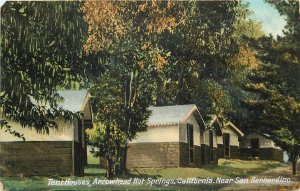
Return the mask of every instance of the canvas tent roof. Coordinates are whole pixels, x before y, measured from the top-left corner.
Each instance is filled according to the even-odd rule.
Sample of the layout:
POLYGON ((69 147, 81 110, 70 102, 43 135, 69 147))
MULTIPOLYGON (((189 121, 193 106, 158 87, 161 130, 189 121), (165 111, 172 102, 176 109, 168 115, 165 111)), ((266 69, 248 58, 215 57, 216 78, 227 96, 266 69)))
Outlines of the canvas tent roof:
POLYGON ((264 133, 257 130, 258 131, 253 130, 255 131, 250 131, 247 133, 246 134, 246 135, 253 134, 258 134, 263 136, 268 139, 271 139, 272 137, 270 134, 264 133))
POLYGON ((83 111, 86 104, 88 100, 89 96, 89 94, 87 90, 65 90, 61 91, 58 91, 58 94, 64 99, 60 102, 57 104, 66 110, 68 110, 72 112, 76 112, 83 111))
POLYGON ((230 121, 226 121, 224 124, 224 119, 220 117, 216 116, 218 115, 212 114, 214 115, 209 115, 210 119, 208 122, 209 126, 212 126, 216 121, 219 126, 218 127, 219 129, 217 130, 221 131, 219 135, 220 137, 221 135, 223 130, 221 129, 229 127, 235 131, 240 137, 243 137, 244 135, 245 134, 230 121))
POLYGON ((156 107, 152 106, 148 108, 152 111, 152 113, 149 118, 147 123, 149 126, 170 125, 175 125, 184 122, 189 116, 193 114, 197 121, 202 123, 204 124, 203 120, 195 104, 191 104, 187 105, 182 105, 164 106, 156 107))
MULTIPOLYGON (((70 111, 74 113, 78 112, 82 112, 88 101, 90 97, 90 95, 88 91, 86 90, 62 90, 57 92, 63 99, 57 101, 58 106, 59 106, 66 110, 70 111)), ((49 108, 50 106, 48 102, 46 102, 46 103, 42 101, 38 102, 35 99, 31 98, 31 101, 35 104, 37 104, 41 106, 46 106, 46 108, 49 108)))
POLYGON ((231 126, 231 128, 237 132, 239 136, 243 137, 244 135, 244 133, 231 122, 229 122, 225 124, 225 127, 231 126))

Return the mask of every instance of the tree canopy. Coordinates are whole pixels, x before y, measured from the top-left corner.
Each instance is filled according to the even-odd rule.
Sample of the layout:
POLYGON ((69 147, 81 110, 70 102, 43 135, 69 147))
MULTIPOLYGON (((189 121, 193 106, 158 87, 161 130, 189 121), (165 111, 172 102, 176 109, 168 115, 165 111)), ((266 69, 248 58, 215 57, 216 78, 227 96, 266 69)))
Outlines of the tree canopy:
POLYGON ((249 109, 248 121, 253 126, 247 128, 255 129, 272 135, 272 139, 282 148, 288 152, 289 159, 293 164, 293 173, 296 174, 296 164, 299 156, 300 144, 299 134, 300 104, 300 82, 298 77, 300 72, 300 56, 299 52, 300 38, 300 33, 299 25, 300 21, 299 12, 299 3, 295 1, 279 2, 271 1, 269 2, 278 9, 280 13, 287 16, 287 24, 284 31, 285 36, 275 39, 271 36, 262 38, 254 43, 254 47, 257 51, 257 58, 262 62, 250 76, 251 81, 246 85, 246 89, 254 92, 256 96, 251 98, 247 98, 246 105, 249 109))
POLYGON ((57 102, 61 97, 56 93, 58 89, 74 86, 75 82, 81 82, 84 69, 87 68, 83 60, 82 48, 87 30, 87 25, 84 21, 80 2, 6 2, 1 8, 1 75, 0 108, 2 128, 10 129, 7 119, 17 121, 24 127, 33 127, 39 132, 48 132, 48 128, 57 126, 53 119, 59 116, 63 116, 66 120, 75 117, 69 112, 65 111, 57 106, 57 102), (45 107, 46 102, 49 107, 45 107))

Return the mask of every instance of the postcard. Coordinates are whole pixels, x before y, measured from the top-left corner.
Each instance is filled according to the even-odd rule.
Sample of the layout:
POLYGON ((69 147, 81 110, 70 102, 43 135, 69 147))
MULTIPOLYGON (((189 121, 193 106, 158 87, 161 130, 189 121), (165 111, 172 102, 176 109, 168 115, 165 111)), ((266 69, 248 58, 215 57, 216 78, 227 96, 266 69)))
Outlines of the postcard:
POLYGON ((187 1, 160 0, 122 1, 2 1, 1 6, 0 120, 0 191, 27 190, 300 190, 299 165, 300 143, 299 125, 300 115, 300 2, 296 0, 273 1, 269 0, 187 1))

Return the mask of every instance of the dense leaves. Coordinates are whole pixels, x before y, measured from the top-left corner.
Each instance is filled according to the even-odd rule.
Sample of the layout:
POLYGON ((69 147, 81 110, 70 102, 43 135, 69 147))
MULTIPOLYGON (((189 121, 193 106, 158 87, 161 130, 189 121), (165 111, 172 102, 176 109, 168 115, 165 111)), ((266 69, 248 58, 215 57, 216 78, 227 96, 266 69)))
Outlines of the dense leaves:
POLYGON ((150 113, 147 109, 153 102, 153 98, 155 90, 155 82, 152 74, 159 72, 167 65, 169 53, 162 49, 162 46, 158 42, 159 36, 165 31, 171 31, 176 24, 174 13, 171 9, 174 5, 170 2, 150 1, 129 2, 117 1, 86 1, 82 9, 85 15, 85 19, 89 26, 89 34, 84 49, 88 55, 99 53, 106 56, 102 63, 106 69, 104 74, 92 79, 90 86, 91 91, 94 97, 94 105, 96 117, 99 120, 97 124, 96 133, 101 140, 100 142, 92 141, 98 138, 91 139, 91 144, 105 149, 101 149, 94 154, 107 158, 108 166, 107 176, 110 178, 118 171, 122 173, 125 171, 127 146, 129 140, 131 140, 135 137, 137 132, 146 130, 146 123, 150 113))
POLYGON ((204 114, 218 113, 222 112, 229 113, 240 107, 239 100, 235 102, 234 98, 242 96, 234 94, 237 88, 241 93, 245 93, 239 88, 246 77, 246 73, 251 69, 257 67, 257 61, 251 49, 245 44, 244 37, 252 38, 253 31, 260 31, 249 26, 246 31, 235 32, 242 20, 244 25, 250 26, 255 25, 244 18, 248 13, 244 4, 237 2, 207 2, 189 1, 184 2, 162 1, 142 1, 134 2, 112 1, 87 1, 82 8, 86 22, 89 24, 88 37, 84 47, 86 54, 100 53, 106 56, 103 62, 106 68, 105 73, 93 79, 90 88, 95 97, 94 102, 96 110, 96 115, 99 121, 91 142, 94 147, 103 148, 98 150, 95 154, 106 158, 108 162, 108 176, 111 177, 116 166, 120 165, 122 170, 126 157, 127 141, 135 137, 136 133, 146 129, 146 122, 149 115, 147 108, 151 105, 183 104, 196 103, 204 114), (247 61, 242 59, 248 57, 247 61))
POLYGON ((48 128, 57 126, 52 120, 59 116, 69 119, 73 117, 71 113, 59 108, 56 103, 61 98, 56 94, 57 89, 65 87, 72 82, 81 81, 80 74, 84 67, 82 60, 82 56, 81 51, 84 39, 84 35, 87 31, 87 27, 83 20, 81 10, 80 12, 81 3, 76 2, 8 2, 1 7, 1 78, 0 106, 1 120, 4 124, 7 119, 19 122, 23 127, 27 126, 33 127, 39 132, 48 132, 48 128))
POLYGON ((237 119, 243 112, 240 103, 240 98, 245 97, 249 94, 241 88, 247 80, 246 77, 252 68, 257 67, 258 62, 252 49, 248 45, 250 39, 261 35, 262 32, 257 28, 255 22, 248 19, 250 13, 247 9, 246 5, 238 2, 201 2, 197 1, 188 3, 184 2, 183 4, 187 19, 184 23, 177 26, 172 33, 165 33, 162 42, 164 49, 170 51, 170 64, 161 72, 157 76, 157 82, 158 86, 156 104, 158 105, 179 104, 196 103, 204 115, 223 111, 227 114, 237 119))
POLYGON ((277 37, 277 40, 271 37, 266 37, 262 38, 255 43, 255 47, 258 53, 257 57, 261 60, 261 64, 250 77, 251 83, 247 84, 246 88, 257 95, 251 99, 247 98, 246 105, 250 111, 248 118, 251 125, 248 129, 252 129, 271 134, 274 141, 281 147, 288 152, 289 159, 293 164, 293 174, 296 174, 296 165, 300 149, 300 131, 299 127, 300 111, 300 83, 299 79, 300 67, 300 34, 299 25, 300 21, 299 12, 299 3, 295 1, 271 1, 270 3, 274 5, 278 9, 280 13, 287 16, 287 23, 284 37, 277 37))

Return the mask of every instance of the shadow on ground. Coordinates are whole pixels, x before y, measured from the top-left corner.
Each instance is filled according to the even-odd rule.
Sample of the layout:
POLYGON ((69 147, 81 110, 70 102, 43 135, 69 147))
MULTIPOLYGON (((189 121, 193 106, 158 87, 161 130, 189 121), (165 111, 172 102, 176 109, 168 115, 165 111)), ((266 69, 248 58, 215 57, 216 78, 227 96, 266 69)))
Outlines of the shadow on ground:
MULTIPOLYGON (((105 169, 100 169, 98 164, 88 164, 86 168, 85 169, 85 177, 105 177, 106 173, 105 169)), ((157 179, 162 177, 162 176, 158 174, 151 174, 151 175, 144 173, 139 172, 137 169, 133 169, 133 172, 137 172, 135 173, 130 172, 127 174, 118 176, 118 178, 132 178, 130 177, 138 178, 143 179, 141 178, 148 179, 146 178, 157 179)))
MULTIPOLYGON (((222 177, 235 178, 238 176, 239 177, 244 177, 253 175, 258 173, 262 171, 266 171, 266 170, 275 168, 283 166, 283 164, 279 163, 266 163, 260 167, 252 168, 250 167, 252 166, 244 166, 234 167, 235 164, 232 162, 230 161, 226 161, 221 164, 217 166, 206 166, 202 168, 204 169, 211 172, 220 173, 221 170, 222 172, 222 177)), ((249 161, 250 164, 253 161, 249 161)))

